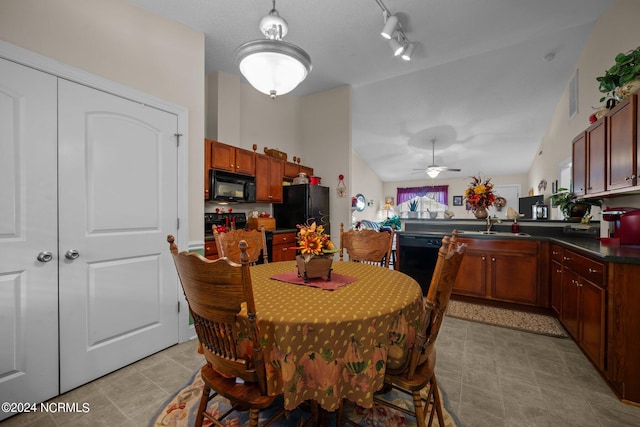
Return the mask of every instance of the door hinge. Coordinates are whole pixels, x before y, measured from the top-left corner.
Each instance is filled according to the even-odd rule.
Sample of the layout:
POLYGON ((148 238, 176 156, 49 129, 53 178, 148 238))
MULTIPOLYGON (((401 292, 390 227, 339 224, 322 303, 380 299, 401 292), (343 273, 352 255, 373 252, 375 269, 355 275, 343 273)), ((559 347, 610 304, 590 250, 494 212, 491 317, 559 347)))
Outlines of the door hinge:
POLYGON ((177 229, 180 229, 180 218, 177 218, 177 225, 176 223, 177 229))
POLYGON ((180 144, 180 138, 182 135, 181 133, 178 133, 174 134, 176 137, 176 141, 178 148, 180 144))
POLYGON ((180 313, 181 309, 181 305, 179 300, 177 303, 177 312, 180 313))

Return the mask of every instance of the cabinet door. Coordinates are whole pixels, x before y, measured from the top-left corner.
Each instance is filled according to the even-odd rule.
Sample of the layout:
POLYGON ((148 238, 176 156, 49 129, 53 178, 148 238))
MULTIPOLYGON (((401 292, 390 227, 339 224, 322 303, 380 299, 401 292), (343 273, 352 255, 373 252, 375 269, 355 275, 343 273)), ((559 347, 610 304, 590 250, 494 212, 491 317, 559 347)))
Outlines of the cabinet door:
POLYGON ((236 172, 242 174, 253 176, 255 176, 255 152, 239 148, 235 148, 235 164, 236 172))
POLYGON ((218 258, 218 254, 217 249, 215 242, 216 241, 210 240, 209 241, 205 241, 204 252, 206 258, 209 259, 214 260, 218 258))
POLYGON ((283 169, 282 160, 264 155, 256 155, 255 161, 256 169, 256 202, 281 203, 283 199, 282 182, 282 174, 283 169))
POLYGON ((575 195, 584 195, 586 187, 586 158, 587 160, 586 151, 586 133, 583 132, 572 141, 572 171, 573 191, 575 195))
POLYGON ((594 283, 581 276, 579 278, 580 302, 579 306, 580 332, 580 337, 579 342, 584 351, 597 366, 599 369, 604 370, 605 359, 604 355, 605 349, 605 290, 594 283))
POLYGON ((579 341, 579 324, 578 301, 578 276, 575 272, 564 266, 562 276, 562 291, 561 300, 562 298, 561 320, 563 324, 568 331, 575 339, 579 341))
POLYGON ((283 200, 283 189, 282 185, 283 175, 283 161, 275 158, 271 158, 269 162, 269 201, 273 203, 281 203, 283 200))
POLYGON ((637 95, 633 95, 616 106, 608 115, 608 155, 607 188, 609 190, 623 188, 636 185, 637 179, 635 172, 636 146, 637 131, 636 124, 637 95))
POLYGON ((460 265, 458 274, 453 288, 453 292, 464 295, 483 297, 487 296, 486 275, 486 259, 485 253, 471 250, 467 250, 460 265))
POLYGON ((215 141, 213 141, 212 146, 212 155, 211 160, 212 168, 232 172, 236 172, 235 163, 235 150, 232 146, 215 141))
POLYGON ((211 160, 212 162, 213 144, 212 140, 205 139, 204 144, 204 199, 209 201, 210 193, 210 188, 209 171, 212 167, 211 160))
POLYGON ((295 244, 296 234, 294 233, 283 233, 281 234, 274 234, 273 238, 272 249, 272 258, 273 262, 295 260, 296 256, 295 244))
POLYGON ((562 301, 562 265, 556 261, 551 261, 551 307, 558 317, 561 317, 562 301))
POLYGON ((512 302, 528 304, 536 304, 537 300, 538 266, 537 256, 524 254, 524 255, 512 253, 489 253, 491 289, 491 295, 496 299, 512 302))
POLYGON ((587 178, 586 193, 589 194, 602 192, 606 190, 606 135, 606 120, 600 120, 587 129, 587 178))
POLYGON ((298 164, 290 162, 284 162, 283 169, 283 177, 286 178, 292 179, 299 175, 300 166, 298 164))

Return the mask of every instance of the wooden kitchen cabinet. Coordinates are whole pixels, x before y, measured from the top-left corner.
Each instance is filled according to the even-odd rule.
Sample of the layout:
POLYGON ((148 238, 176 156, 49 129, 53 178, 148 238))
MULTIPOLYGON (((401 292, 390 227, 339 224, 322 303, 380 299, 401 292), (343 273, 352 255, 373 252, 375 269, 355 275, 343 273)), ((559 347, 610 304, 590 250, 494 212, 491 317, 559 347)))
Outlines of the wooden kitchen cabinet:
POLYGON ((607 173, 607 190, 614 190, 633 186, 637 184, 637 128, 638 124, 637 113, 638 95, 634 95, 624 100, 611 110, 607 116, 608 123, 607 152, 607 160, 608 164, 607 173))
POLYGON ((283 177, 283 160, 266 155, 256 154, 255 160, 256 184, 256 202, 281 203, 283 199, 282 181, 283 177))
POLYGON ((587 356, 601 370, 605 369, 606 298, 605 275, 605 265, 568 249, 564 249, 563 254, 561 286, 562 300, 561 311, 559 319, 587 356))
POLYGON ((468 248, 463 259, 453 290, 456 294, 527 305, 546 306, 539 284, 539 265, 538 261, 539 241, 534 241, 498 239, 472 239, 462 238, 458 240, 467 244, 468 248))
POLYGON ((587 152, 587 139, 586 132, 583 132, 573 139, 572 144, 572 181, 573 189, 571 189, 576 196, 580 196, 585 195, 586 190, 587 152))
POLYGON ((607 120, 601 119, 589 127, 586 132, 587 136, 587 152, 586 165, 587 169, 586 178, 586 194, 600 193, 606 191, 606 176, 607 124, 607 120))
POLYGON ((291 180, 299 175, 299 173, 305 173, 309 177, 313 175, 313 168, 295 163, 286 161, 283 165, 283 179, 287 180, 291 180))
POLYGON ((558 245, 552 244, 551 249, 550 276, 550 282, 551 290, 550 288, 551 300, 551 308, 559 319, 562 312, 562 264, 563 248, 558 245))
POLYGON ((205 258, 212 260, 219 258, 216 245, 214 240, 206 240, 204 246, 204 254, 205 258))
POLYGON ((273 233, 272 252, 272 258, 273 262, 296 260, 296 235, 295 231, 290 233, 273 233))
POLYGON ((212 141, 211 167, 214 169, 227 171, 252 176, 256 176, 255 163, 256 153, 252 151, 229 145, 216 141, 212 141))

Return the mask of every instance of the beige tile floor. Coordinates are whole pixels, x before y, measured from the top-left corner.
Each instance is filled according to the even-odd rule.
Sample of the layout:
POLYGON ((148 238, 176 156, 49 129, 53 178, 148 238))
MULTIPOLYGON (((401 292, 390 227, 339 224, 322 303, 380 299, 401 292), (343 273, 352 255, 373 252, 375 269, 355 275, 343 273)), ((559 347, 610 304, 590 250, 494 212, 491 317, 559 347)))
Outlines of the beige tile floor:
MULTIPOLYGON (((495 427, 556 426, 604 427, 640 426, 640 408, 620 403, 577 347, 571 340, 537 335, 446 317, 438 342, 437 372, 439 383, 446 393, 449 407, 464 427, 487 426, 495 427)), ((182 386, 203 362, 193 341, 174 346, 56 398, 54 402, 88 402, 91 410, 85 414, 23 414, 0 423, 1 427, 24 426, 121 426, 134 427, 147 426, 165 400, 182 386)))

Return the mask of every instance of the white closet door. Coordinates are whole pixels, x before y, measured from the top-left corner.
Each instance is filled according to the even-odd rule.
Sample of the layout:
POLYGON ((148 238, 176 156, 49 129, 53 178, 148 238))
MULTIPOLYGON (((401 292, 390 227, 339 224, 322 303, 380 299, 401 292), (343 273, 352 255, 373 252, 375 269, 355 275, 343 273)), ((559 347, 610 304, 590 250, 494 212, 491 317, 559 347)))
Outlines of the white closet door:
POLYGON ((61 260, 60 273, 60 389, 64 392, 178 342, 178 282, 166 239, 167 234, 177 234, 177 117, 172 114, 77 84, 59 80, 59 248, 61 260))
MULTIPOLYGON (((57 154, 56 135, 56 78, 49 75, 0 58, 0 402, 40 402, 58 394, 58 305, 57 204, 56 159, 57 154), (40 252, 42 261, 37 260, 40 252)), ((13 414, 2 411, 0 421, 13 414)))

